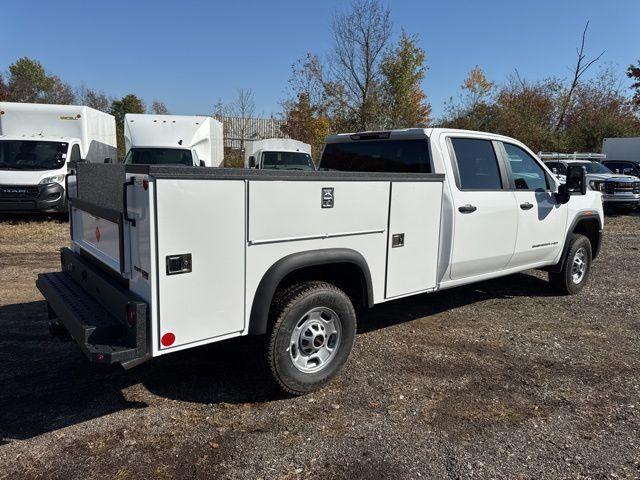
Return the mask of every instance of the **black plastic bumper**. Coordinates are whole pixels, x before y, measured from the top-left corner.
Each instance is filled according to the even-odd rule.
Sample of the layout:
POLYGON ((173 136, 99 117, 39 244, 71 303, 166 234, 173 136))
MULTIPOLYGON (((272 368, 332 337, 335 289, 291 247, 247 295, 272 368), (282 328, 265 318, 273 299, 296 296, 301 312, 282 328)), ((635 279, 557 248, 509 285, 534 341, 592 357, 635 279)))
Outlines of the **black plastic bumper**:
POLYGON ((150 357, 147 312, 147 304, 111 277, 70 250, 65 248, 61 251, 62 271, 42 274, 37 277, 36 285, 45 298, 52 313, 63 325, 90 361, 106 364, 118 363, 128 368, 143 362, 150 357))
POLYGON ((62 212, 66 211, 66 197, 64 188, 61 184, 55 183, 33 186, 0 185, 0 211, 31 212, 62 212))

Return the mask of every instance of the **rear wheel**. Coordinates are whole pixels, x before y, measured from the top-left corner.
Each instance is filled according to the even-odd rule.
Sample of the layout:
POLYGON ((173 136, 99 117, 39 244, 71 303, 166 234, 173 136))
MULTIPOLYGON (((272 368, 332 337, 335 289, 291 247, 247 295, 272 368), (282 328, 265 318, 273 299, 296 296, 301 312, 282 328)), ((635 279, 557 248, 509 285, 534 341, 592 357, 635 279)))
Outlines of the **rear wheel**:
POLYGON ((281 388, 291 394, 299 395, 319 389, 327 383, 337 374, 348 358, 355 339, 356 327, 356 316, 352 303, 345 293, 333 285, 325 282, 312 281, 291 287, 279 294, 274 302, 271 314, 272 324, 267 345, 267 357, 272 375, 281 388))
POLYGON ((578 234, 574 234, 570 239, 570 244, 568 252, 561 269, 559 272, 549 272, 549 278, 550 282, 554 289, 561 293, 570 295, 580 292, 586 283, 589 277, 592 260, 592 252, 590 242, 586 236, 578 234))

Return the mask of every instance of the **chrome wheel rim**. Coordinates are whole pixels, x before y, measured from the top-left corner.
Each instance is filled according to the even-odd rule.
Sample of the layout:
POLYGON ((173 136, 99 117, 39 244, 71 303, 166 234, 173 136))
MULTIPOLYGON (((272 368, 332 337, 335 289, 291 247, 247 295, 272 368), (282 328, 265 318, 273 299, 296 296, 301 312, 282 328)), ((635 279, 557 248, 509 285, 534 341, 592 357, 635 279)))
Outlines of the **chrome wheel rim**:
POLYGON ((585 249, 581 247, 576 252, 573 259, 571 272, 572 278, 574 284, 579 284, 583 280, 586 273, 587 267, 587 254, 585 249))
POLYGON ((291 335, 288 350, 294 366, 300 371, 306 373, 314 373, 322 370, 328 366, 335 357, 340 343, 342 332, 341 320, 333 310, 325 307, 317 307, 305 313, 298 321, 291 335))

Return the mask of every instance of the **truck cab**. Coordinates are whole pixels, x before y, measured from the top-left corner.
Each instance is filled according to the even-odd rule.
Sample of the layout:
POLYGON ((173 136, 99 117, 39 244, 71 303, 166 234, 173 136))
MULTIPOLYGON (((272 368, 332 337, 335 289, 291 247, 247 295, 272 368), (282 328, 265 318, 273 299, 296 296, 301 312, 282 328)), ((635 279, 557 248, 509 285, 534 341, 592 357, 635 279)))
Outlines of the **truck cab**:
POLYGON ((248 141, 245 145, 245 168, 276 170, 292 170, 313 171, 315 168, 311 155, 311 146, 303 142, 290 139, 280 139, 275 138, 255 141, 248 141))
POLYGON ((57 213, 66 211, 65 179, 69 162, 91 161, 100 162, 115 159, 115 122, 112 116, 84 107, 34 104, 7 103, 0 103, 0 211, 57 213))
POLYGON ((210 117, 200 116, 134 114, 125 114, 125 142, 126 154, 124 163, 128 165, 154 165, 199 166, 220 166, 224 161, 223 142, 223 128, 220 122, 210 117))

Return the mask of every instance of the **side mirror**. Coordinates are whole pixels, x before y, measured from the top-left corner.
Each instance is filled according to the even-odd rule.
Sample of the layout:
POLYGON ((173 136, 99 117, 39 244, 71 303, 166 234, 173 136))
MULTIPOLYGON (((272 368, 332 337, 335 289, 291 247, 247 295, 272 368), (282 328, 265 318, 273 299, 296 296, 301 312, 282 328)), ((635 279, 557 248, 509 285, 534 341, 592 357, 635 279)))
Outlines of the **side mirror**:
POLYGON ((583 166, 577 165, 569 165, 567 168, 566 177, 567 193, 570 195, 585 195, 587 191, 586 170, 583 166))
POLYGON ((112 159, 110 158, 105 158, 104 161, 105 164, 109 164, 112 163, 112 159))
POLYGON ((204 161, 202 160, 199 161, 199 165, 200 167, 204 167, 206 166, 204 161))
POLYGON ((256 168, 256 161, 254 156, 250 156, 249 159, 249 168, 256 168))
POLYGON ((570 165, 567 169, 565 178, 566 178, 565 183, 560 184, 558 188, 558 192, 555 194, 556 200, 559 204, 567 204, 571 195, 585 195, 587 190, 586 172, 585 168, 579 165, 570 165))

